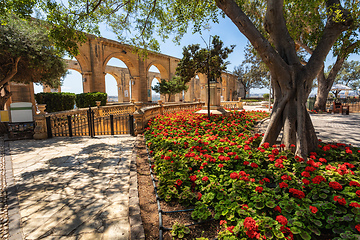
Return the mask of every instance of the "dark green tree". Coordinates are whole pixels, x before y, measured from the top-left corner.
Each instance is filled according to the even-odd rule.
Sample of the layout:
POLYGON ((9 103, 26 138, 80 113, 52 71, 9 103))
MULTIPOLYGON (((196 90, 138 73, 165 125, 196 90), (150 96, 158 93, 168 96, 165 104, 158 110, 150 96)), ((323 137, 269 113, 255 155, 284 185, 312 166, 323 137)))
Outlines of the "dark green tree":
POLYGON ((356 89, 360 87, 360 62, 358 61, 345 61, 337 76, 336 75, 335 83, 337 83, 345 85, 355 90, 356 89))
MULTIPOLYGON (((218 36, 212 36, 211 43, 207 44, 207 48, 200 48, 200 44, 194 44, 183 48, 183 57, 180 61, 176 69, 176 74, 186 83, 190 81, 197 73, 201 73, 207 75, 208 81, 208 85, 210 84, 210 81, 215 81, 221 77, 221 73, 226 70, 226 67, 229 63, 225 61, 230 53, 233 52, 235 45, 231 45, 230 47, 224 47, 222 42, 218 36)), ((208 117, 210 118, 210 86, 208 86, 208 117)))
MULTIPOLYGON (((53 42, 49 40, 47 28, 38 21, 34 20, 26 21, 19 18, 11 14, 6 19, 6 24, 0 25, 0 90, 3 90, 5 94, 0 97, 0 108, 3 109, 6 102, 11 95, 8 89, 10 81, 27 83, 31 82, 42 83, 54 88, 60 86, 60 78, 67 74, 66 66, 62 58, 64 52, 57 49, 53 46, 53 42)), ((0 18, 1 21, 5 18, 0 18)))
POLYGON ((168 97, 166 101, 170 101, 171 96, 184 91, 187 91, 188 87, 181 77, 178 76, 174 77, 171 80, 167 81, 163 79, 159 82, 151 89, 160 94, 167 95, 168 97))

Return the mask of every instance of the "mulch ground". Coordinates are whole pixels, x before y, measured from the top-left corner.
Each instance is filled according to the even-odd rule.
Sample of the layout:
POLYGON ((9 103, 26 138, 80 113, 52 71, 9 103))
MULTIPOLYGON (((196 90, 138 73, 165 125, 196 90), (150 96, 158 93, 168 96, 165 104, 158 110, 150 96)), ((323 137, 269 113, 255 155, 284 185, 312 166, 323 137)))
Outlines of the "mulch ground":
MULTIPOLYGON (((142 138, 137 144, 137 169, 138 185, 140 204, 141 213, 145 234, 146 240, 150 240, 159 239, 159 219, 158 208, 154 191, 154 189, 150 173, 147 153, 144 140, 142 138)), ((189 235, 186 235, 184 239, 195 239, 201 237, 205 237, 211 240, 215 238, 219 229, 218 221, 214 220, 206 223, 194 225, 189 227, 191 231, 189 235)), ((162 214, 164 228, 171 228, 174 223, 176 222, 187 225, 194 222, 191 218, 191 212, 183 212, 179 213, 162 214)), ((160 201, 160 204, 162 211, 172 211, 192 208, 187 206, 183 206, 177 203, 168 203, 164 201, 160 201)), ((171 235, 170 231, 165 231, 163 234, 163 240, 169 240, 173 239, 171 235)))

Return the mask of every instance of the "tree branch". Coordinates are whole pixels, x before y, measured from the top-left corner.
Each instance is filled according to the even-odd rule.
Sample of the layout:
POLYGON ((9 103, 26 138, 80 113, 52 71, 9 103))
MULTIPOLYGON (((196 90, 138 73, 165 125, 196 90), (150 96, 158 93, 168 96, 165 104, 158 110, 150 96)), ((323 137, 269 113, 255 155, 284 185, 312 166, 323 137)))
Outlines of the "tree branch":
POLYGON ((270 72, 275 73, 280 71, 279 75, 288 73, 288 66, 285 62, 280 56, 274 49, 269 42, 257 29, 251 21, 247 16, 241 9, 234 0, 216 0, 217 5, 232 21, 251 43, 252 45, 261 57, 264 62, 269 68, 270 72), (281 66, 280 69, 276 67, 281 66))
POLYGON ((335 6, 339 10, 341 11, 344 21, 337 21, 333 19, 335 18, 334 14, 329 15, 325 28, 323 32, 323 35, 305 67, 305 74, 310 74, 316 72, 318 74, 324 62, 326 57, 336 40, 343 31, 350 27, 353 20, 348 12, 341 7, 339 0, 327 0, 327 11, 331 13, 331 8, 335 6))
POLYGON ((287 28, 283 10, 284 0, 267 0, 267 9, 265 19, 265 30, 269 33, 270 37, 270 41, 274 43, 276 49, 284 61, 290 65, 300 64, 298 57, 296 53, 295 44, 289 33, 287 28))
POLYGON ((142 31, 140 35, 142 36, 144 33, 145 32, 148 21, 151 15, 154 11, 156 6, 157 0, 154 0, 152 9, 150 11, 148 15, 147 16, 146 21, 145 19, 145 24, 142 31))
POLYGON ((9 82, 16 74, 17 72, 18 64, 21 58, 19 55, 14 61, 13 66, 9 73, 6 75, 4 79, 0 81, 0 86, 2 86, 9 82))

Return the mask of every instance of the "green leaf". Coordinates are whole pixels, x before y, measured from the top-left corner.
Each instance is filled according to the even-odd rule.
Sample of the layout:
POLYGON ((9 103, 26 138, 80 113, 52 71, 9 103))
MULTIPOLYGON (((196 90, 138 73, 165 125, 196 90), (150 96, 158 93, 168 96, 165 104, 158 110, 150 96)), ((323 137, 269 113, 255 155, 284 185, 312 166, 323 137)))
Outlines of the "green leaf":
POLYGON ((291 225, 302 228, 304 225, 302 222, 298 221, 295 221, 291 223, 293 224, 291 225))
POLYGON ((273 201, 267 201, 266 204, 267 207, 272 208, 276 207, 276 203, 273 201))
POLYGON ((309 229, 314 233, 319 236, 321 235, 321 233, 319 229, 315 226, 311 225, 313 226, 308 226, 307 228, 309 229))
POLYGON ((290 229, 293 234, 297 234, 301 233, 302 230, 300 228, 296 227, 291 227, 290 229))
POLYGON ((302 231, 300 234, 301 238, 305 240, 310 240, 311 239, 311 235, 307 232, 306 231, 302 231))

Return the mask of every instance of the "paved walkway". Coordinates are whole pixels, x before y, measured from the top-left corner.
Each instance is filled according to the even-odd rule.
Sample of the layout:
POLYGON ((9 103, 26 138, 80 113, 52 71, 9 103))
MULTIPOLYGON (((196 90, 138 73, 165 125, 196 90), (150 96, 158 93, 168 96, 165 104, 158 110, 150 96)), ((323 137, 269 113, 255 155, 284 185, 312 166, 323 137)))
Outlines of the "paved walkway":
POLYGON ((130 167, 132 151, 135 141, 135 137, 125 136, 89 138, 84 137, 64 138, 55 138, 44 140, 27 140, 10 142, 14 178, 17 190, 21 220, 21 231, 24 239, 62 239, 66 240, 81 239, 130 239, 129 208, 130 167))

